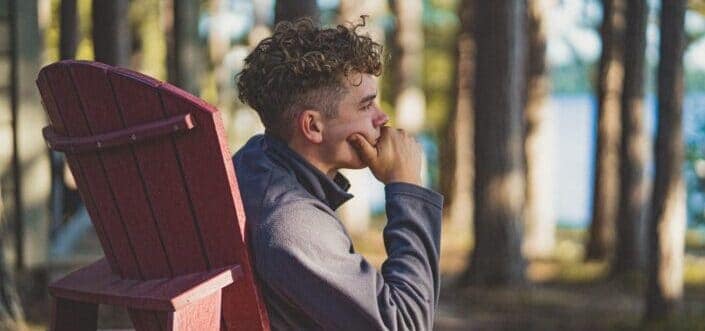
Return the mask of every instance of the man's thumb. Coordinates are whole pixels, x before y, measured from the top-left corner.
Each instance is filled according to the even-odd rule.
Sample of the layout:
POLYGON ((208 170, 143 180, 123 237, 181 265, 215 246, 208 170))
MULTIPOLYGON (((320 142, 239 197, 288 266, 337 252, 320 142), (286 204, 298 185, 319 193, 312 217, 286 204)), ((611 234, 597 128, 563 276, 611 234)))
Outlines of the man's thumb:
POLYGON ((352 145, 358 153, 361 159, 368 164, 376 158, 377 154, 375 147, 368 142, 362 135, 358 134, 354 134, 348 139, 352 145))

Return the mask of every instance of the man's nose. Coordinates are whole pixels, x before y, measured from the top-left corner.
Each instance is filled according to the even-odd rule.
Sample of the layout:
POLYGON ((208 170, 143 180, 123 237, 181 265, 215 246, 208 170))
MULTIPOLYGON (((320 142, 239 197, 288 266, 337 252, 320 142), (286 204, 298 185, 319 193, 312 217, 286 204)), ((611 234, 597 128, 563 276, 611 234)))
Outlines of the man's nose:
POLYGON ((379 110, 379 114, 373 119, 373 123, 374 127, 380 127, 386 124, 389 120, 389 118, 384 112, 380 111, 379 110))

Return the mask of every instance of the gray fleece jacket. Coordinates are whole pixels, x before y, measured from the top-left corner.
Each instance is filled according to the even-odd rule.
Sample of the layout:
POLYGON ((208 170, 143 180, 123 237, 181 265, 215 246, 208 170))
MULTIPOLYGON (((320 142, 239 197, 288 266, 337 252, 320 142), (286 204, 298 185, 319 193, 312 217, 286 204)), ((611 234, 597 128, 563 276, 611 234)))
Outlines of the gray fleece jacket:
POLYGON ((259 135, 254 137, 233 156, 239 185, 245 208, 256 274, 264 296, 272 329, 279 330, 432 330, 439 292, 439 265, 442 195, 425 188, 405 183, 392 183, 385 186, 387 222, 383 232, 384 242, 388 257, 378 272, 364 257, 356 253, 349 235, 334 211, 353 196, 346 192, 350 185, 340 173, 332 180, 311 165, 282 141, 268 135, 259 135))

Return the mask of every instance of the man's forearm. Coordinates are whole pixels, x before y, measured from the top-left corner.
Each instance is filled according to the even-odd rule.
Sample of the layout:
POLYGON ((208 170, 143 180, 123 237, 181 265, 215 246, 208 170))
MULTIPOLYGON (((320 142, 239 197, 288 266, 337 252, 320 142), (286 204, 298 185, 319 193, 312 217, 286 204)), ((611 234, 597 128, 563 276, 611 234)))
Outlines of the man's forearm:
POLYGON ((384 231, 385 246, 387 250, 388 258, 383 265, 381 271, 387 283, 394 287, 394 290, 405 292, 403 297, 411 298, 408 309, 413 310, 406 315, 424 318, 423 324, 427 327, 432 327, 434 311, 437 303, 440 284, 439 269, 442 196, 435 192, 415 185, 403 183, 392 183, 385 187, 387 203, 386 204, 388 223, 384 231))

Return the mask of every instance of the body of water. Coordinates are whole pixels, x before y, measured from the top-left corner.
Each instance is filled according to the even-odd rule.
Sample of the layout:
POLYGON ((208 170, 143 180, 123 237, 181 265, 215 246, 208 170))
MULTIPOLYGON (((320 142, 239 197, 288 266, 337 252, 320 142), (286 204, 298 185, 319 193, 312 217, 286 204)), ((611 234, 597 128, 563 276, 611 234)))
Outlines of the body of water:
MULTIPOLYGON (((590 94, 579 94, 577 95, 553 95, 548 105, 552 116, 550 122, 552 137, 554 179, 553 184, 553 198, 555 213, 560 225, 575 227, 585 227, 589 222, 592 200, 597 117, 596 110, 596 98, 590 94)), ((684 140, 691 141, 705 133, 702 129, 705 125, 705 94, 688 94, 684 101, 684 140)), ((650 95, 645 98, 646 115, 645 120, 645 127, 651 138, 649 141, 646 173, 649 182, 654 174, 653 159, 653 142, 655 138, 657 125, 656 96, 650 95)), ((650 182, 647 186, 647 192, 650 187, 650 182)))

